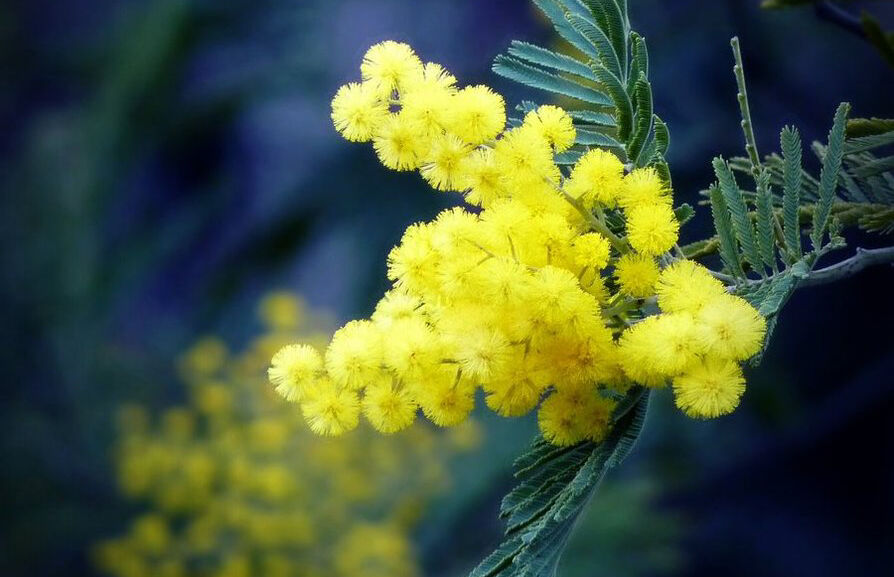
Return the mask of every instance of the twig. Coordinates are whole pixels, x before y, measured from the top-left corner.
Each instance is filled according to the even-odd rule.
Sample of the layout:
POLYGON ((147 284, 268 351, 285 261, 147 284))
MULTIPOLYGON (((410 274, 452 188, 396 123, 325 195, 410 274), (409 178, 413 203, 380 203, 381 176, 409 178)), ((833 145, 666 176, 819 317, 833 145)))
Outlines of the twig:
POLYGON ((862 25, 858 18, 841 8, 828 1, 820 1, 814 6, 815 12, 820 19, 825 20, 836 25, 849 32, 865 40, 866 35, 862 25))
POLYGON ((855 255, 834 265, 811 272, 808 277, 800 282, 798 286, 817 286, 850 277, 871 266, 889 263, 894 263, 894 247, 877 249, 869 249, 857 248, 855 255))

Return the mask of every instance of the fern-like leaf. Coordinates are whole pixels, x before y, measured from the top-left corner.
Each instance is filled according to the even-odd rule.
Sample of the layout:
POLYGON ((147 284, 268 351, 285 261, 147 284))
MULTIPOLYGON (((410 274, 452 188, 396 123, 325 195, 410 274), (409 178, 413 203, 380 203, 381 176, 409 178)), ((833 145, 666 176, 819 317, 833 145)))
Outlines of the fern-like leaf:
POLYGON ((783 180, 783 225, 785 241, 789 256, 789 262, 799 259, 802 253, 801 248, 799 216, 800 198, 800 193, 802 185, 802 147, 799 133, 795 127, 785 127, 780 134, 780 146, 784 157, 783 180))
POLYGON ((566 18, 566 9, 560 0, 532 0, 535 4, 551 22, 559 35, 589 58, 592 59, 599 59, 599 54, 595 47, 570 25, 566 18))
MULTIPOLYGON (((629 24, 627 20, 626 6, 622 7, 616 0, 585 0, 585 4, 595 16, 601 27, 605 30, 613 45, 615 53, 619 55, 621 67, 621 78, 625 78, 627 71, 627 64, 626 60, 628 52, 629 24)), ((573 2, 578 0, 569 0, 573 2)))
POLYGON ((738 254, 738 246, 733 229, 729 211, 720 188, 716 185, 708 189, 715 229, 719 240, 719 249, 721 258, 725 266, 730 273, 740 278, 745 277, 738 254))
POLYGON ((628 77, 628 92, 633 92, 635 82, 639 79, 641 74, 648 78, 649 74, 649 59, 648 52, 645 41, 640 35, 635 32, 631 32, 631 47, 632 57, 630 63, 630 69, 628 77))
POLYGON ((646 140, 652 132, 653 112, 652 94, 651 88, 645 76, 641 76, 635 84, 634 99, 636 104, 635 123, 634 131, 627 147, 628 157, 636 166, 646 166, 651 159, 651 155, 642 153, 645 149, 646 140))
POLYGON ((507 51, 511 56, 545 68, 550 68, 556 71, 571 74, 594 81, 595 77, 589 67, 575 59, 563 54, 558 53, 539 46, 519 41, 513 41, 507 51))
POLYGON ((621 140, 626 142, 630 137, 631 133, 634 113, 631 99, 620 79, 616 76, 607 68, 603 65, 599 63, 592 63, 591 66, 598 80, 611 98, 611 103, 615 106, 617 124, 618 136, 621 140))
POLYGON ((566 17, 572 27, 592 44, 597 50, 600 56, 600 61, 614 74, 619 78, 623 77, 624 72, 622 71, 620 59, 614 48, 611 41, 603 30, 598 27, 593 21, 575 13, 569 13, 566 17))
POLYGON ((667 126, 658 115, 654 115, 654 137, 657 144, 656 153, 665 156, 669 147, 670 141, 669 132, 667 126))
POLYGON ((471 573, 470 577, 553 577, 564 546, 584 506, 609 470, 622 462, 632 449, 643 427, 648 404, 648 391, 636 386, 619 402, 610 431, 601 443, 586 442, 570 447, 554 447, 539 437, 528 453, 516 462, 516 476, 520 479, 519 484, 504 500, 501 509, 501 516, 508 519, 506 540, 471 573))
POLYGON ((841 167, 844 148, 844 143, 846 120, 850 107, 848 103, 841 103, 837 109, 829 136, 821 171, 818 202, 815 207, 813 217, 813 228, 811 232, 811 240, 815 250, 819 250, 828 225, 828 220, 838 183, 838 175, 841 167))
POLYGON ((728 207, 736 237, 742 249, 743 255, 753 270, 760 272, 763 271, 755 237, 754 228, 751 222, 745 200, 727 163, 722 158, 718 157, 713 160, 714 170, 725 202, 728 207))
POLYGON ((499 55, 495 58, 492 69, 496 74, 530 87, 559 94, 600 106, 611 106, 614 102, 604 94, 592 88, 535 67, 513 57, 504 55, 499 55))
POLYGON ((758 176, 756 201, 757 215, 757 233, 759 253, 765 267, 774 271, 778 270, 775 257, 776 241, 774 234, 775 226, 775 216, 772 210, 772 195, 769 183, 769 173, 763 168, 758 176))

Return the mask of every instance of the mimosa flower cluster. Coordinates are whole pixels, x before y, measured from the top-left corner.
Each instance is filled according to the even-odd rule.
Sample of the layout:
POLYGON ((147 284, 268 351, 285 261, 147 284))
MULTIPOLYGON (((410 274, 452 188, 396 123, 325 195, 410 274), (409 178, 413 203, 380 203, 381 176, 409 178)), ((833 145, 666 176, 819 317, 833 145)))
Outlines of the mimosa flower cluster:
POLYGON ((277 292, 264 300, 260 309, 268 330, 241 353, 233 355, 218 338, 203 339, 184 355, 180 368, 191 395, 187 404, 166 410, 155 418, 146 407, 130 406, 120 413, 121 434, 115 450, 119 486, 129 498, 147 503, 146 512, 135 518, 126 534, 98 544, 94 556, 101 571, 117 577, 284 577, 331 576, 411 577, 420 574, 410 536, 426 502, 448 484, 446 466, 450 458, 478 443, 475 425, 440 435, 433 427, 420 425, 397 439, 386 439, 376 434, 358 434, 336 440, 324 440, 310 433, 301 415, 263 384, 268 357, 285 343, 300 338, 318 342, 329 340, 325 332, 315 335, 313 318, 294 295, 277 292))
POLYGON ((554 444, 569 445, 586 439, 600 441, 610 426, 616 401, 633 385, 659 387, 672 382, 678 407, 693 417, 714 417, 734 410, 745 388, 740 363, 760 350, 766 322, 747 302, 733 295, 702 266, 672 255, 680 231, 668 187, 651 167, 627 171, 620 158, 602 149, 576 150, 581 156, 569 170, 556 164, 556 155, 573 149, 576 132, 571 116, 556 106, 541 106, 508 128, 504 99, 486 86, 458 87, 456 79, 439 64, 421 62, 409 46, 389 41, 371 47, 361 65, 362 82, 341 87, 331 105, 335 128, 350 141, 371 141, 381 163, 395 170, 416 170, 436 190, 461 192, 470 207, 448 209, 432 221, 411 225, 388 257, 388 277, 394 283, 369 320, 352 321, 338 331, 324 352, 305 344, 288 345, 274 356, 268 375, 282 396, 299 403, 314 432, 334 436, 356 427, 361 412, 377 430, 390 434, 412 424, 419 410, 439 426, 457 425, 469 417, 480 387, 487 406, 503 416, 520 416, 536 409, 542 434, 554 444))

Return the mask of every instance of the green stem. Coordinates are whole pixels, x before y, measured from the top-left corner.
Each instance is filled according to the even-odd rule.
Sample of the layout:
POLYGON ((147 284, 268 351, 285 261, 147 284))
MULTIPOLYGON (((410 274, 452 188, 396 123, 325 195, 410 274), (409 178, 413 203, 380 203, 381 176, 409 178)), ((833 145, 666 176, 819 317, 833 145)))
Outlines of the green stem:
POLYGON ((606 224, 597 219, 594 215, 581 204, 579 200, 572 197, 561 188, 555 187, 572 206, 584 217, 591 229, 601 234, 607 238, 615 249, 621 254, 625 254, 631 251, 625 240, 624 240, 613 233, 606 224))
POLYGON ((741 124, 746 142, 746 148, 752 167, 752 175, 756 180, 759 176, 761 165, 760 159, 757 148, 750 111, 744 74, 743 64, 738 37, 733 37, 730 42, 733 52, 735 62, 734 71, 738 87, 737 99, 740 107, 742 118, 741 124))

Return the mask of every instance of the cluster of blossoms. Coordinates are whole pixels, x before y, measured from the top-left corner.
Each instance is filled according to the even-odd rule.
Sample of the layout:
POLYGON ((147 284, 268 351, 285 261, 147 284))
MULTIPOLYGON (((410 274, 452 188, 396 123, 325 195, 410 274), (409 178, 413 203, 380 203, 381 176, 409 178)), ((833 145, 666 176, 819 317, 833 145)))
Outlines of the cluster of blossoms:
POLYGON ((410 536, 426 502, 448 485, 446 466, 451 456, 475 446, 478 434, 474 425, 442 434, 421 424, 395 442, 370 432, 332 441, 311 434, 301 416, 263 383, 270 355, 287 342, 300 338, 325 343, 329 335, 300 329, 310 323, 300 300, 280 292, 262 301, 261 311, 269 330, 238 355, 232 355, 218 338, 203 339, 185 354, 180 367, 191 397, 186 405, 166 410, 156 418, 143 406, 129 406, 120 413, 121 432, 115 451, 119 486, 125 495, 148 504, 147 510, 135 518, 125 534, 98 544, 93 555, 100 571, 118 577, 357 577, 412 577, 420 573, 410 536))
POLYGON ((323 354, 305 343, 286 346, 273 357, 269 378, 283 396, 299 403, 314 432, 336 435, 356 427, 361 411, 377 430, 390 434, 412 424, 419 409, 433 422, 446 427, 464 421, 474 407, 477 388, 483 389, 486 405, 503 416, 520 416, 537 408, 541 432, 559 446, 604 438, 617 400, 634 385, 659 387, 672 382, 678 407, 693 417, 714 417, 734 410, 745 387, 740 364, 759 350, 765 333, 765 320, 745 301, 732 295, 701 265, 672 255, 680 232, 669 189, 652 167, 627 171, 619 157, 600 149, 580 150, 571 116, 556 106, 541 106, 508 128, 504 99, 485 86, 457 87, 455 78, 437 63, 422 63, 409 46, 389 41, 371 47, 361 64, 362 82, 341 87, 331 105, 335 128, 350 141, 371 141, 382 164, 396 170, 416 170, 436 190, 462 192, 469 207, 448 209, 431 222, 412 224, 388 257, 388 276, 395 286, 381 298, 370 320, 352 321, 337 332, 323 354), (556 155, 573 149, 580 157, 568 171, 556 164, 556 155))

